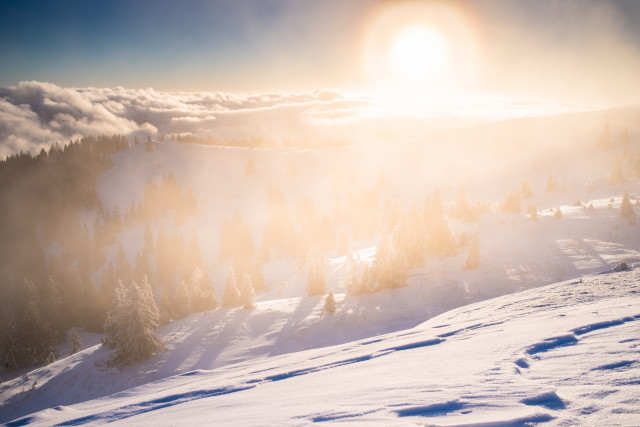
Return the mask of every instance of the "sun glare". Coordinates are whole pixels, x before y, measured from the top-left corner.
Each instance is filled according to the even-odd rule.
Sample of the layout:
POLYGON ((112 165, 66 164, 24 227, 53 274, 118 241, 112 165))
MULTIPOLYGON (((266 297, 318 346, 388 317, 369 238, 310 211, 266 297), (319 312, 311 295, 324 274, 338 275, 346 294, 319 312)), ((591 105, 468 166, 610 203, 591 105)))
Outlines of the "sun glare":
POLYGON ((430 80, 443 74, 447 67, 448 59, 448 49, 446 41, 438 32, 427 26, 420 25, 406 28, 399 31, 391 45, 388 59, 394 78, 402 80, 412 84, 426 83, 430 80))

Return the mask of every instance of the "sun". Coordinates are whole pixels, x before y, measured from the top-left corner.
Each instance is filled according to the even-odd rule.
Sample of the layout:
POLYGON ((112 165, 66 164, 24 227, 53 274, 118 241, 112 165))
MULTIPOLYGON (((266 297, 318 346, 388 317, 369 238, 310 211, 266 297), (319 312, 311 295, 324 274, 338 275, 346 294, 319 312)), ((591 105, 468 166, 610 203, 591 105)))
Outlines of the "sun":
POLYGON ((389 66, 394 78, 399 81, 415 85, 428 83, 433 80, 442 76, 447 70, 449 59, 448 45, 445 39, 439 32, 432 28, 424 25, 415 25, 399 30, 391 43, 388 55, 389 66))

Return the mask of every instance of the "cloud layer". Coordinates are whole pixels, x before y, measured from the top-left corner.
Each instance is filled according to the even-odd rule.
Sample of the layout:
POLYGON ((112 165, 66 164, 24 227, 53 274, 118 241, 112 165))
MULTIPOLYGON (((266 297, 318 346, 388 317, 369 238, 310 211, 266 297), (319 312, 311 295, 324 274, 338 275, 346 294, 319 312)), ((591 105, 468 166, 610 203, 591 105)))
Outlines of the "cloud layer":
POLYGON ((201 135, 212 135, 222 138, 242 138, 252 136, 266 136, 276 139, 310 130, 313 125, 308 118, 312 111, 352 107, 354 103, 348 102, 337 93, 328 91, 298 94, 278 93, 251 95, 236 95, 220 93, 164 93, 150 89, 136 90, 120 88, 64 88, 51 83, 31 81, 0 89, 0 157, 21 151, 35 152, 56 142, 64 143, 71 139, 87 135, 106 134, 121 134, 125 135, 148 134, 195 133, 201 135))
POLYGON ((56 143, 63 143, 87 135, 108 134, 137 135, 143 138, 147 135, 193 133, 203 137, 209 135, 222 139, 261 137, 277 144, 285 139, 313 141, 344 139, 348 142, 365 142, 372 139, 416 137, 436 128, 474 119, 491 119, 558 112, 564 112, 571 107, 537 103, 529 104, 500 101, 434 101, 429 104, 412 100, 377 97, 349 96, 333 91, 318 91, 299 93, 282 92, 244 95, 221 93, 158 92, 152 89, 98 88, 64 88, 51 83, 31 81, 0 89, 0 157, 23 151, 35 153, 56 143))

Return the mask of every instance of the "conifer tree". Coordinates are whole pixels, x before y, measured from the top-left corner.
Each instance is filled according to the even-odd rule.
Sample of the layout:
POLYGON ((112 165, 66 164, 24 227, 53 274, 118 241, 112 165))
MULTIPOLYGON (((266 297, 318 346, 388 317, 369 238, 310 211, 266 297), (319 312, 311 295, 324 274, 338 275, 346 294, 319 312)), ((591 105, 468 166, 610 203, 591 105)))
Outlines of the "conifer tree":
POLYGON ((71 352, 70 354, 72 355, 76 353, 81 349, 82 345, 78 334, 76 330, 74 328, 71 335, 71 352))
POLYGON ((479 243, 477 233, 474 233, 471 238, 470 249, 469 254, 465 263, 464 268, 466 270, 471 270, 477 268, 480 264, 479 247, 479 243))
POLYGON ((406 286, 406 281, 408 278, 408 267, 410 266, 407 262, 402 251, 398 251, 389 235, 383 237, 377 246, 376 257, 370 270, 365 272, 371 274, 371 278, 366 280, 371 282, 369 286, 369 291, 375 291, 387 288, 397 288, 406 286))
POLYGON ((563 217, 562 211, 558 208, 556 208, 556 209, 553 216, 554 219, 562 219, 563 217))
POLYGON ((623 166, 622 159, 618 155, 614 162, 613 169, 611 175, 611 185, 618 185, 626 182, 626 178, 623 171, 623 166))
POLYGON ((335 313, 336 309, 336 303, 333 291, 330 291, 325 300, 324 308, 323 309, 324 313, 335 313))
POLYGON ((620 217, 627 219, 629 224, 632 225, 636 224, 636 216, 634 208, 630 201, 629 193, 625 191, 622 201, 620 209, 620 217))
POLYGON ((235 270, 232 268, 228 277, 225 283, 225 285, 222 302, 223 307, 237 307, 240 303, 240 294, 237 281, 235 270))
POLYGON ((526 199, 531 198, 533 197, 533 193, 530 185, 527 181, 523 181, 521 187, 521 192, 522 198, 526 199))
POLYGON ((121 281, 117 287, 114 300, 105 323, 105 330, 102 343, 107 347, 115 350, 107 362, 109 366, 122 366, 135 363, 146 359, 163 350, 164 346, 154 331, 159 324, 159 314, 150 285, 145 279, 141 287, 134 282, 126 288, 121 281))
POLYGON ((19 336, 19 345, 22 349, 22 355, 23 359, 21 364, 30 365, 36 365, 54 362, 58 355, 55 347, 56 339, 56 334, 47 321, 42 316, 39 308, 36 302, 32 301, 27 304, 24 310, 18 326, 19 336))
POLYGON ((548 193, 554 192, 558 190, 559 186, 558 182, 556 180, 553 176, 554 175, 549 174, 545 188, 545 192, 548 193))
POLYGON ((118 242, 117 253, 117 261, 118 265, 117 276, 122 279, 125 284, 133 280, 133 274, 131 266, 128 260, 121 244, 118 242))
POLYGON ((324 270, 323 261, 320 255, 311 258, 307 278, 307 294, 311 296, 314 295, 322 295, 326 293, 326 280, 324 270))
POLYGON ((249 274, 244 274, 240 286, 240 305, 245 309, 251 309, 255 308, 254 301, 255 296, 255 292, 251 278, 249 274))
POLYGON ((264 277, 262 264, 257 260, 251 267, 251 271, 250 273, 252 281, 253 281, 254 289, 258 292, 264 291, 267 287, 264 277))
POLYGON ((216 309, 219 305, 219 301, 210 279, 206 272, 199 268, 196 268, 192 273, 190 278, 191 308, 191 312, 197 312, 216 309))
POLYGON ((15 320, 6 311, 2 313, 2 328, 0 328, 0 367, 8 370, 17 368, 23 363, 23 352, 19 341, 17 327, 15 320))

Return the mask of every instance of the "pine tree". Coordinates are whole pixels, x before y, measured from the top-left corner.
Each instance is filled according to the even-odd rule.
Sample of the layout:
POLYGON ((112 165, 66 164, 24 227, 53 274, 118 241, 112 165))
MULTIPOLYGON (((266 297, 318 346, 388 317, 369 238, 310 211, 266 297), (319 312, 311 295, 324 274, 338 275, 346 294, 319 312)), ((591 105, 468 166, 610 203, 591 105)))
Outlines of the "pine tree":
POLYGON ((471 238, 470 249, 469 254, 465 263, 464 268, 466 270, 471 270, 477 268, 480 264, 479 247, 479 243, 477 233, 474 233, 471 238))
POLYGON ((314 295, 322 295, 326 293, 326 280, 324 271, 323 262, 321 256, 316 256, 311 259, 308 272, 307 279, 307 294, 311 296, 314 295))
POLYGON ((344 265, 345 275, 342 284, 345 288, 347 295, 358 295, 364 292, 361 285, 360 262, 355 258, 353 253, 350 253, 346 258, 344 265))
POLYGON ((623 171, 623 165, 621 157, 617 156, 614 162, 613 169, 611 175, 611 185, 618 185, 626 182, 626 178, 623 171))
POLYGON ((513 193, 505 193, 504 198, 504 202, 499 209, 503 212, 509 213, 520 214, 521 212, 521 198, 519 193, 513 193))
POLYGON ((2 313, 2 328, 0 328, 0 368, 7 370, 18 368, 23 362, 23 352, 18 337, 18 332, 16 323, 12 317, 6 311, 2 313))
POLYGON ((122 366, 135 363, 146 359, 163 350, 164 346, 154 331, 159 324, 159 314, 150 285, 145 279, 141 287, 134 282, 126 288, 121 281, 116 289, 112 306, 105 322, 103 344, 107 347, 115 350, 107 362, 107 366, 122 366))
MULTIPOLYGON (((377 246, 376 257, 370 270, 364 272, 372 276, 364 282, 369 283, 368 290, 375 291, 387 288, 397 288, 406 286, 406 281, 408 278, 408 269, 409 265, 406 260, 404 255, 404 251, 399 251, 389 235, 383 237, 377 246)), ((398 227, 396 227, 396 234, 398 231, 398 227)))
POLYGON ((325 300, 325 304, 323 310, 326 313, 335 313, 336 309, 336 303, 333 291, 330 291, 325 300))
POLYGON ((521 192, 522 198, 526 199, 531 198, 533 197, 533 193, 530 185, 527 181, 523 181, 521 187, 521 192))
POLYGON ((154 150, 154 145, 152 140, 150 136, 148 136, 145 145, 145 151, 148 152, 153 152, 154 150))
POLYGON ((27 304, 20 320, 18 329, 19 333, 19 345, 23 350, 23 364, 28 365, 39 365, 53 362, 58 356, 55 346, 56 340, 56 334, 47 321, 42 317, 39 306, 33 301, 27 304))
POLYGON ((133 274, 131 266, 128 260, 121 244, 118 242, 117 253, 117 257, 118 269, 117 273, 118 277, 124 281, 124 283, 129 283, 133 278, 133 274))
POLYGON ((550 174, 548 177, 545 189, 546 194, 547 193, 551 193, 557 191, 559 187, 559 185, 555 178, 550 174))
POLYGON ((537 208, 536 208, 535 204, 530 204, 528 207, 526 212, 529 216, 529 220, 533 221, 538 220, 537 208))
POLYGON ((245 309, 251 309, 255 308, 254 301, 255 296, 255 292, 251 278, 249 274, 244 274, 240 286, 240 305, 245 309))
POLYGON ((261 292, 267 288, 264 277, 261 263, 257 260, 251 267, 251 276, 256 292, 261 292))
POLYGON ((620 217, 627 219, 629 224, 632 225, 636 224, 636 216, 634 208, 630 201, 629 193, 625 191, 622 201, 620 209, 620 217))
POLYGON ((76 353, 81 349, 82 345, 78 334, 76 330, 74 329, 73 329, 71 337, 71 352, 70 354, 72 355, 76 353))
POLYGON ((228 277, 225 283, 225 285, 222 302, 223 307, 237 307, 240 303, 240 294, 237 281, 236 274, 233 268, 232 268, 228 277))
POLYGON ((206 272, 199 268, 197 268, 192 272, 190 282, 191 292, 191 308, 192 312, 197 312, 216 309, 219 305, 219 302, 210 279, 206 272))
POLYGON ((562 219, 563 217, 562 211, 558 208, 556 208, 556 209, 553 216, 554 219, 562 219))

